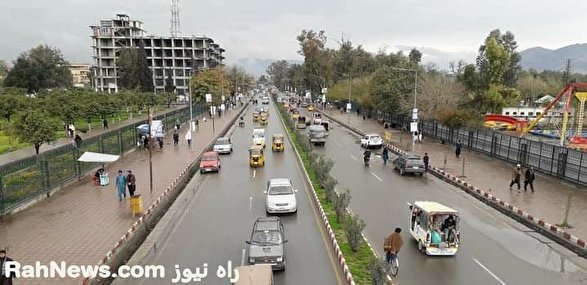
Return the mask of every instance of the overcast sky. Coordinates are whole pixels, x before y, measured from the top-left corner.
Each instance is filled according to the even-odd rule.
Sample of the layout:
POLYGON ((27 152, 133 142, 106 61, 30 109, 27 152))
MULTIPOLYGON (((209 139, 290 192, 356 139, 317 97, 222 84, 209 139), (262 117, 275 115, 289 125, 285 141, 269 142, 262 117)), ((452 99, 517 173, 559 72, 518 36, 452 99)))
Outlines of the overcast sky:
MULTIPOLYGON (((587 0, 581 0, 399 0, 210 0, 206 1, 180 0, 181 29, 184 36, 199 35, 209 36, 226 49, 227 62, 232 62, 242 58, 275 59, 300 59, 296 37, 302 29, 325 30, 329 38, 328 45, 334 47, 343 34, 355 44, 362 44, 366 49, 374 52, 382 48, 392 51, 414 47, 424 51, 424 60, 433 58, 438 51, 452 52, 452 57, 464 57, 470 60, 488 33, 495 28, 514 33, 521 50, 529 47, 540 46, 553 49, 571 44, 587 42, 586 37, 587 17, 572 11, 587 11, 587 0)), ((145 29, 152 35, 169 35, 170 19, 170 0, 0 0, 0 59, 12 61, 22 52, 43 43, 58 47, 68 61, 91 63, 90 31, 89 26, 98 24, 99 20, 112 18, 118 13, 126 13, 132 18, 143 21, 145 29)))

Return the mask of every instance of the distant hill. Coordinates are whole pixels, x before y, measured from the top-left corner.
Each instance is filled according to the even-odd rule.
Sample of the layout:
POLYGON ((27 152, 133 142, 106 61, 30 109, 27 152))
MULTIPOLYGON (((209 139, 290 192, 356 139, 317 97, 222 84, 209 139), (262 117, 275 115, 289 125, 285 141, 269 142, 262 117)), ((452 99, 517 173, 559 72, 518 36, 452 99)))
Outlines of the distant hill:
MULTIPOLYGON (((269 65, 275 61, 279 61, 276 59, 267 59, 245 58, 239 58, 241 59, 227 60, 224 64, 231 65, 237 65, 242 67, 248 72, 258 78, 260 75, 266 74, 266 70, 269 65)), ((302 63, 302 61, 288 60, 289 64, 302 63)))
POLYGON ((564 71, 567 59, 571 59, 571 67, 573 73, 578 73, 587 74, 587 44, 574 44, 554 50, 538 47, 530 48, 520 52, 521 58, 521 64, 524 69, 534 69, 540 71, 545 70, 564 71))

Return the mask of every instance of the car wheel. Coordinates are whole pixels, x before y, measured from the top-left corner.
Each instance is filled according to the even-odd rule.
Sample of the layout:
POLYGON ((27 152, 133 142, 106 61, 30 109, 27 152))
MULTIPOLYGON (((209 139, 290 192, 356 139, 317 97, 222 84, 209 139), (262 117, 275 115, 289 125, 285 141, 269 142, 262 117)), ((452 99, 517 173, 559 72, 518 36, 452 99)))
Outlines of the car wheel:
POLYGON ((418 251, 422 253, 425 253, 425 251, 423 243, 420 241, 418 241, 418 251))
POLYGON ((419 174, 421 177, 422 177, 424 173, 423 172, 419 174))
POLYGON ((401 176, 402 174, 402 177, 405 173, 404 168, 399 168, 399 172, 401 176))
POLYGON ((200 174, 203 174, 204 172, 204 170, 202 169, 200 169, 200 174))

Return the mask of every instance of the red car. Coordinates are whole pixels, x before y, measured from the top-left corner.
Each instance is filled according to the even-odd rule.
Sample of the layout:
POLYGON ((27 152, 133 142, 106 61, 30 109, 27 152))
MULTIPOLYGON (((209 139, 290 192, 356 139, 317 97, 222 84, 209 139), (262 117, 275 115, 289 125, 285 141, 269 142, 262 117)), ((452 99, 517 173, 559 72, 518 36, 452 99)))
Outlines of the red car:
POLYGON ((219 172, 219 171, 221 167, 221 163, 220 158, 218 153, 214 151, 208 151, 203 154, 200 164, 200 173, 203 173, 213 171, 219 172))

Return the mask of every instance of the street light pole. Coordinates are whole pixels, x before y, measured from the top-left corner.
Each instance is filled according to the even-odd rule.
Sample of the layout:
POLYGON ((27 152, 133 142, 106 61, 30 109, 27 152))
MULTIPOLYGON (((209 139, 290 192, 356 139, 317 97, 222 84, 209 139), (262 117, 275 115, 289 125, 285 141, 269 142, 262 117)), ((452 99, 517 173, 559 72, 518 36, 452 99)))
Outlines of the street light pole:
POLYGON ((193 117, 193 113, 192 106, 193 105, 192 98, 192 92, 191 81, 193 73, 193 70, 189 70, 189 72, 190 78, 188 82, 189 88, 189 102, 190 116, 189 127, 190 131, 194 131, 196 130, 192 130, 193 117))
POLYGON ((348 114, 347 119, 348 123, 350 123, 350 116, 352 108, 351 103, 351 78, 349 73, 348 76, 348 106, 349 106, 348 110, 348 114))

